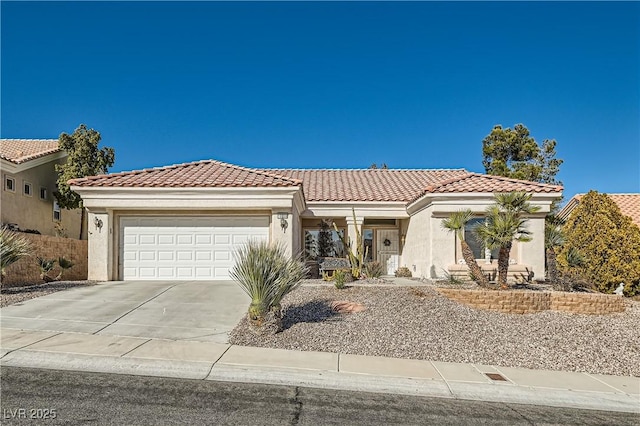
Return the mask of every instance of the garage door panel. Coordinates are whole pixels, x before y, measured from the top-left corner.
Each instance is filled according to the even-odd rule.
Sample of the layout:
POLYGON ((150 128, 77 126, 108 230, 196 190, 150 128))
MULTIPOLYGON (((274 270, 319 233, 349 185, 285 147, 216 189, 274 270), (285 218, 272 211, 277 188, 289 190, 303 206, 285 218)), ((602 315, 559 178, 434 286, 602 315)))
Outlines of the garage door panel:
POLYGON ((122 279, 173 279, 182 280, 200 279, 205 280, 229 278, 229 271, 234 265, 233 252, 242 244, 250 239, 259 240, 268 240, 269 232, 269 217, 264 217, 121 217, 120 222, 120 273, 122 279))

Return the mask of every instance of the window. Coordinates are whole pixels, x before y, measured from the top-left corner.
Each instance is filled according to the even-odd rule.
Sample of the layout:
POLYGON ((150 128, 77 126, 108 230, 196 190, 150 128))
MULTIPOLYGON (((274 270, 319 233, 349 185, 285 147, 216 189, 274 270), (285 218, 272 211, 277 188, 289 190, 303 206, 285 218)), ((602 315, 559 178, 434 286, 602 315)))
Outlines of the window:
POLYGON ((61 219, 61 212, 60 207, 57 202, 58 201, 54 201, 53 204, 53 220, 56 221, 60 221, 61 219))
POLYGON ((32 196, 32 186, 30 183, 24 182, 23 185, 23 195, 28 196, 32 196))
POLYGON ((5 177, 5 189, 6 191, 15 192, 15 179, 10 177, 5 177))
MULTIPOLYGON (((319 257, 344 257, 346 253, 343 245, 337 232, 333 229, 328 228, 323 230, 315 229, 308 229, 304 230, 304 236, 305 258, 308 260, 315 260, 319 257)), ((344 236, 344 229, 340 229, 340 234, 344 236)))
MULTIPOLYGON (((473 252, 475 259, 485 259, 485 254, 484 245, 480 242, 477 241, 476 236, 474 230, 477 226, 485 220, 484 218, 474 218, 467 223, 465 227, 465 235, 464 233, 465 240, 470 247, 473 252)), ((498 259, 499 249, 491 250, 491 259, 498 259)))
POLYGON ((47 198, 47 188, 41 187, 40 190, 40 199, 42 200, 46 200, 47 198))

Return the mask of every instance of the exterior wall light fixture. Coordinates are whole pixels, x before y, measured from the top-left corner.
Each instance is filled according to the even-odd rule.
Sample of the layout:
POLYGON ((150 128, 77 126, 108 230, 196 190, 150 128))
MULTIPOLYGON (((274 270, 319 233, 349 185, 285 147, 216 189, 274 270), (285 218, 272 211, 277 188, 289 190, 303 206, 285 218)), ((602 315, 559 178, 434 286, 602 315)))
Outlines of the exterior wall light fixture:
POLYGON ((103 225, 103 221, 97 217, 94 217, 93 223, 94 221, 94 227, 95 225, 96 229, 101 230, 101 229, 103 225))
POLYGON ((283 231, 285 233, 288 226, 288 221, 287 223, 288 213, 286 212, 281 212, 277 213, 277 218, 280 219, 280 225, 283 231))

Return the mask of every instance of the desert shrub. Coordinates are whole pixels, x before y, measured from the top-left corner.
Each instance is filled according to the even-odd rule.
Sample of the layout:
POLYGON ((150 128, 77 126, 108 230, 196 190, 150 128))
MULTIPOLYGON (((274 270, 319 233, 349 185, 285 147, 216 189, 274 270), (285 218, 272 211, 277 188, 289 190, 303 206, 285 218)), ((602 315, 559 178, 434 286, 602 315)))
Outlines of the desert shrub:
POLYGON ((624 292, 628 297, 640 292, 637 283, 640 279, 640 228, 632 222, 630 218, 621 214, 618 206, 605 194, 592 191, 582 197, 579 204, 573 211, 563 228, 565 243, 557 259, 563 272, 570 270, 588 282, 593 283, 599 292, 612 293, 621 282, 625 283, 624 292), (583 259, 576 259, 577 255, 583 259))
POLYGON ((21 258, 30 254, 32 247, 29 241, 22 236, 6 228, 0 228, 0 274, 4 277, 6 268, 17 261, 21 258))
POLYGON ((364 272, 367 278, 378 278, 382 276, 386 272, 384 267, 382 263, 378 261, 372 261, 367 263, 366 263, 364 268, 364 272))
POLYGON ((333 278, 334 284, 337 289, 342 289, 345 287, 345 283, 347 280, 347 274, 351 272, 340 269, 334 271, 333 278))
POLYGON ((282 328, 282 316, 281 301, 283 297, 299 286, 307 271, 304 263, 297 259, 293 259, 286 255, 284 247, 278 244, 272 244, 262 241, 250 241, 236 251, 236 263, 230 272, 231 276, 252 300, 248 310, 248 319, 250 323, 259 332, 279 332, 282 328))
POLYGON ((404 266, 403 266, 401 267, 400 267, 396 270, 394 275, 397 277, 412 277, 412 273, 408 267, 404 266))

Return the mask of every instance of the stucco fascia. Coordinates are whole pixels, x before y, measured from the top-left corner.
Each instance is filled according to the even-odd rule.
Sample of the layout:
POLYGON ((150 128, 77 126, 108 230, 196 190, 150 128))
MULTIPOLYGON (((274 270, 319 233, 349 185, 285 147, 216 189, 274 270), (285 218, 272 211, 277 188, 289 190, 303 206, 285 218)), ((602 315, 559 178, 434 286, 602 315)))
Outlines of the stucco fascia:
POLYGON ((119 188, 103 187, 97 188, 72 186, 71 189, 79 193, 83 200, 83 205, 89 210, 112 209, 122 210, 127 209, 184 209, 186 202, 193 209, 264 209, 291 208, 294 202, 298 208, 304 208, 304 200, 299 187, 275 188, 119 188))
MULTIPOLYGON (((407 206, 407 212, 412 215, 428 207, 433 207, 433 214, 437 216, 454 212, 459 210, 470 209, 476 213, 481 213, 490 205, 494 203, 494 193, 456 193, 454 194, 440 194, 423 197, 407 206)), ((539 213, 544 214, 549 213, 552 202, 561 199, 561 193, 545 194, 534 193, 530 202, 531 205, 540 207, 539 213)))
POLYGON ((62 159, 66 158, 69 155, 65 152, 61 151, 61 152, 52 153, 41 157, 26 161, 22 163, 17 164, 12 162, 5 159, 0 159, 1 168, 5 172, 11 174, 19 173, 29 169, 62 159))
POLYGON ((369 218, 409 218, 406 208, 405 203, 401 202, 356 202, 341 201, 337 202, 306 202, 306 210, 302 211, 301 217, 342 217, 351 218, 353 214, 351 209, 354 209, 357 216, 369 218))

